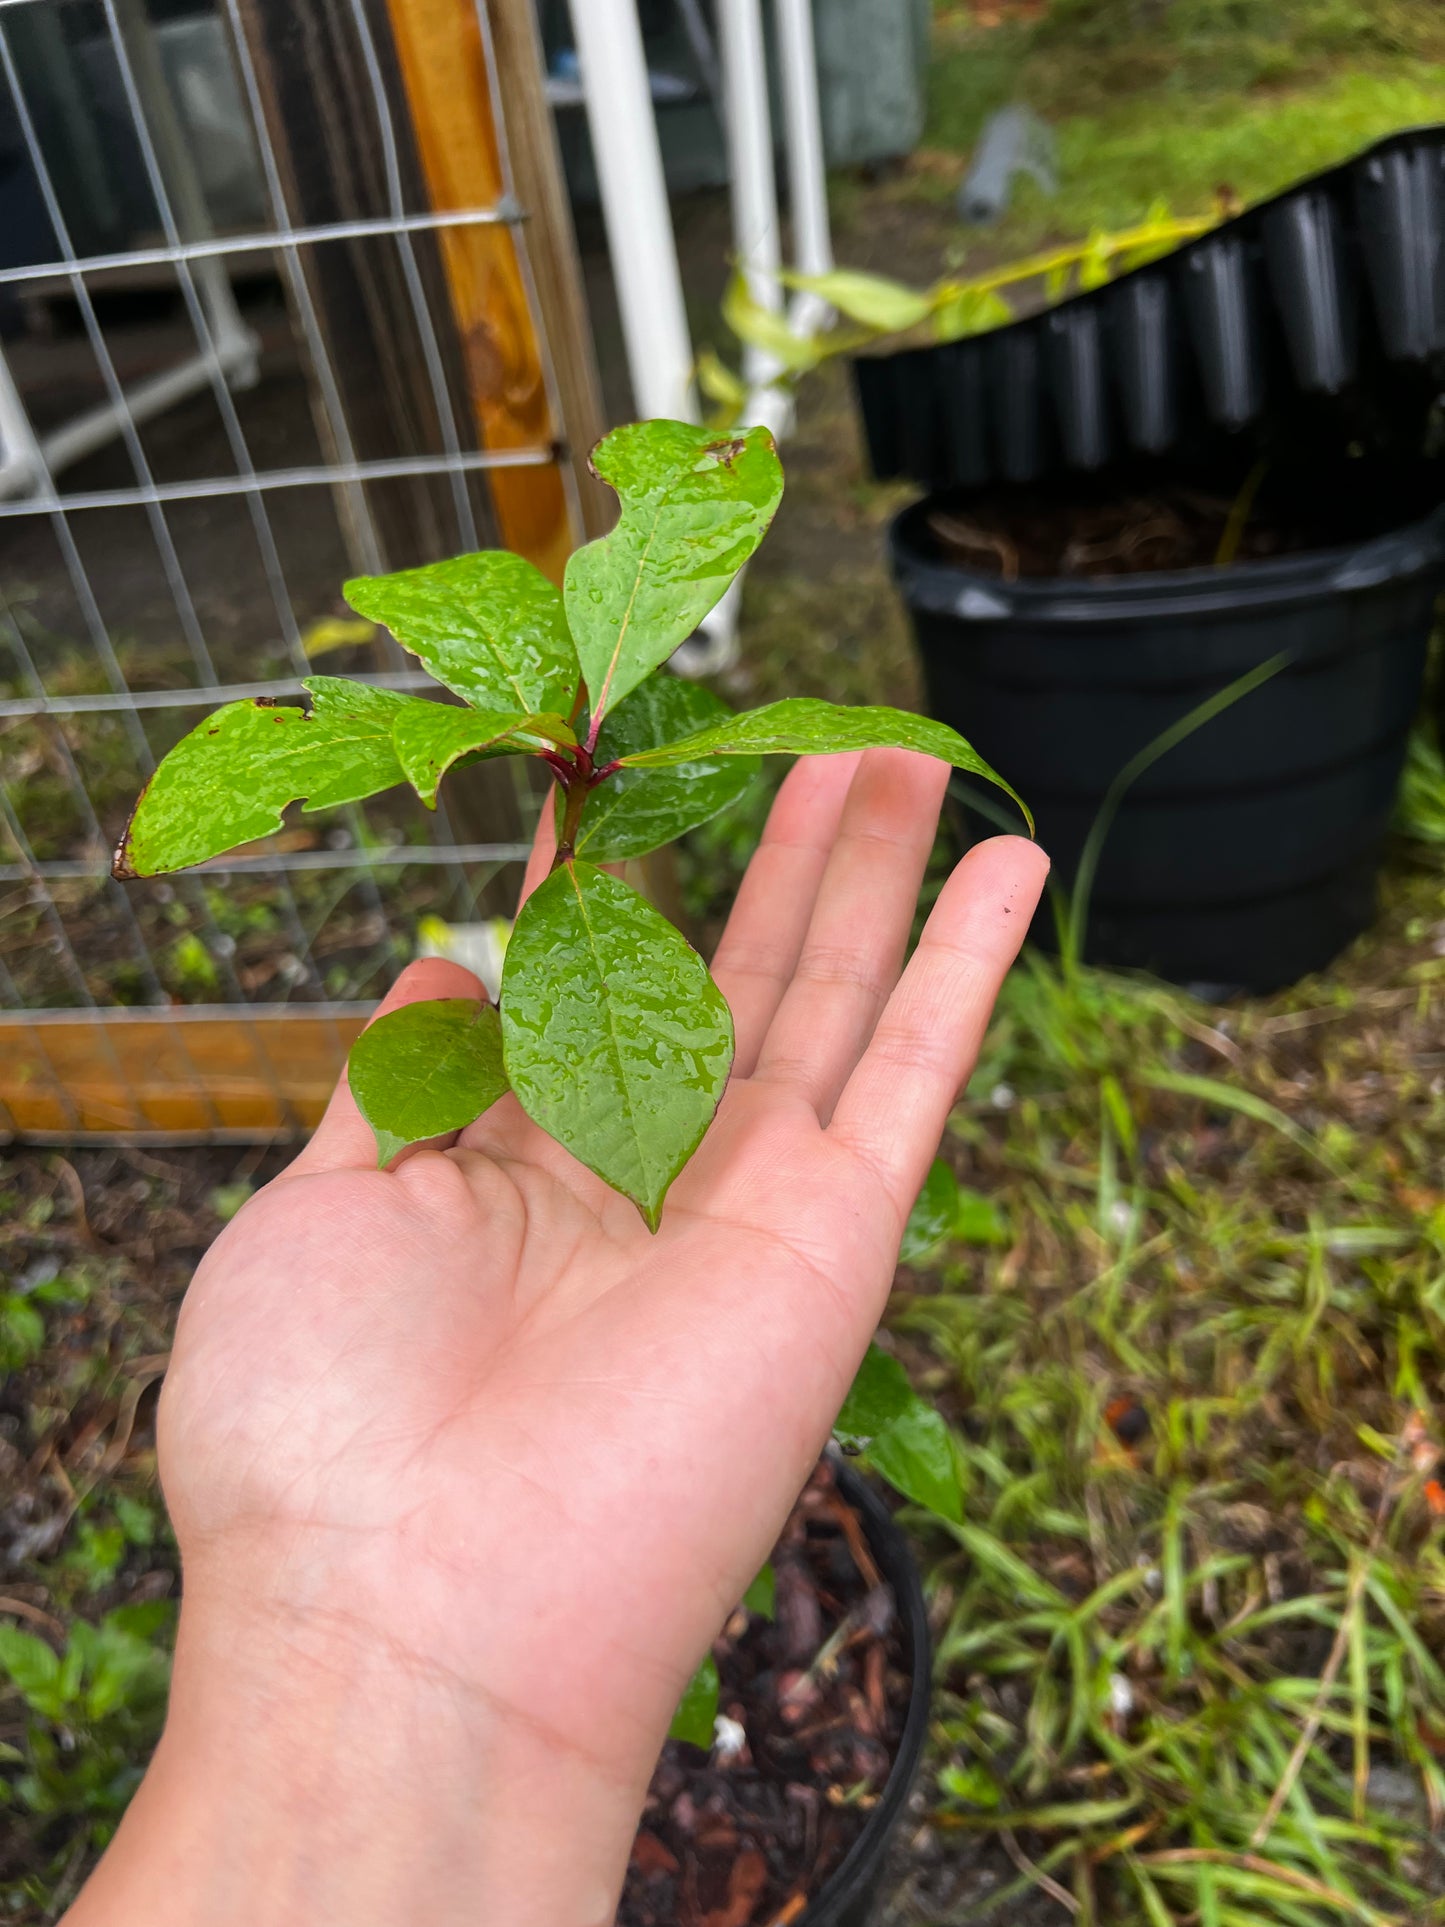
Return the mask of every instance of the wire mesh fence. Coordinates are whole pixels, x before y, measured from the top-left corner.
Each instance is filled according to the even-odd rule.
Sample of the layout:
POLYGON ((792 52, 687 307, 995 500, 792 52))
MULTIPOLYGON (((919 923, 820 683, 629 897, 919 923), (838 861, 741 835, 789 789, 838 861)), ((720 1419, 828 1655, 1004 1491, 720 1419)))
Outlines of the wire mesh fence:
POLYGON ((498 89, 492 21, 480 0, 299 0, 145 7, 140 0, 0 0, 0 233, 0 317, 0 1133, 73 1137, 121 1131, 140 1138, 290 1134, 312 1121, 358 1025, 411 953, 424 918, 466 922, 493 908, 527 847, 537 801, 517 762, 489 766, 434 816, 401 796, 293 820, 276 838, 175 880, 115 884, 107 869, 128 810, 161 755, 213 706, 242 697, 295 695, 304 674, 335 669, 399 689, 430 686, 388 638, 341 626, 343 578, 507 540, 553 562, 581 531, 576 478, 566 451, 556 375, 537 321, 526 210, 515 195, 500 114, 492 197, 446 206, 426 165, 425 72, 408 40, 429 19, 475 52, 495 109, 498 89), (465 245, 501 243, 535 347, 535 396, 498 429, 495 401, 514 371, 459 301, 465 245), (167 67, 179 25, 203 52, 210 95, 167 67), (226 206, 205 168, 208 108, 233 160, 226 206), (317 664, 318 639, 344 644, 317 664))

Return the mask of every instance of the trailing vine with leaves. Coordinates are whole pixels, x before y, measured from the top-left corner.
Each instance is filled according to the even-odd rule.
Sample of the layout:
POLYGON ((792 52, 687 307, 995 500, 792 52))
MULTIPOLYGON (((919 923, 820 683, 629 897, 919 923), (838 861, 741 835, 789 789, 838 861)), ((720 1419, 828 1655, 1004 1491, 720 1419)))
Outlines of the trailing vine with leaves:
MULTIPOLYGON (((1223 197, 1216 211, 1206 216, 1174 217, 1163 203, 1155 203, 1141 224, 1115 232, 1096 230, 1086 238, 966 277, 950 273, 924 290, 861 270, 842 268, 815 275, 782 269, 777 277, 785 289, 814 294, 837 314, 835 323, 811 332, 796 332, 785 315, 759 300, 743 271, 735 271, 722 300, 722 317, 737 339, 767 355, 777 366, 777 385, 791 385, 829 360, 855 353, 895 337, 952 342, 1008 325, 1019 313, 1008 296, 1032 284, 1041 284, 1046 307, 1105 284, 1116 274, 1146 264, 1212 227, 1234 209, 1223 197)), ((749 403, 748 385, 710 349, 699 358, 698 383, 717 410, 714 426, 731 425, 749 403)))

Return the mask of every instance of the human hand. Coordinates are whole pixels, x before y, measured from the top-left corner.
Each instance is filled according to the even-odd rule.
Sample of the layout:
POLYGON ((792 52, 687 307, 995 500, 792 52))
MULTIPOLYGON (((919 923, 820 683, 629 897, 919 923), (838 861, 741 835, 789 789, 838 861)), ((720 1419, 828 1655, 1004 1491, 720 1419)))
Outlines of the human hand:
MULTIPOLYGON (((371 1135, 343 1085, 309 1147, 228 1226, 199 1269, 185 1304, 160 1412, 162 1477, 183 1555, 186 1588, 170 1720, 154 1766, 109 1856, 71 1916, 72 1927, 101 1923, 483 1922, 490 1927, 604 1927, 611 1919, 647 1782, 683 1685, 768 1552, 825 1439, 887 1300, 903 1225, 1038 897, 1047 864, 1030 843, 1001 838, 972 850, 945 887, 901 982, 898 975, 948 770, 901 750, 802 761, 784 784, 713 965, 737 1022, 737 1063, 715 1124, 669 1194, 659 1233, 504 1099, 449 1145, 421 1149, 379 1173, 371 1135)), ((468 972, 436 960, 409 968, 386 1004, 481 993, 468 972)))

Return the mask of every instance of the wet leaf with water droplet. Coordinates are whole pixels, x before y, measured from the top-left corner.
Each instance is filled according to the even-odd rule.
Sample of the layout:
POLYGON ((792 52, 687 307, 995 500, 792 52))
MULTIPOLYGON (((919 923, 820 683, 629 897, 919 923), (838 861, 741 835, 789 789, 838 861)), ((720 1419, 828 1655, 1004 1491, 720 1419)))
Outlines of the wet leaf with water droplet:
POLYGON ((484 551, 382 576, 357 577, 344 585, 345 598, 360 614, 386 626, 437 680, 480 709, 517 714, 570 710, 580 674, 559 591, 532 563, 507 551, 484 551))
POLYGON ((593 471, 619 494, 622 515, 615 530, 575 552, 565 570, 565 606, 594 717, 602 717, 680 646, 716 604, 764 536, 782 493, 782 471, 770 433, 761 428, 723 435, 680 422, 650 421, 622 427, 604 439, 592 454, 593 471))
POLYGON ((655 1230, 667 1190, 705 1134, 725 1086, 733 1055, 732 1015, 701 959, 677 930, 635 891, 587 862, 559 867, 522 908, 507 947, 501 1002, 505 1063, 509 1080, 528 1115, 610 1185, 635 1201, 655 1230))
POLYGON ((811 698, 790 698, 732 717, 695 734, 659 747, 629 753, 625 760, 629 767, 663 767, 713 756, 832 753, 879 747, 898 747, 925 753, 996 784, 1016 801, 1033 829, 1032 817, 1023 801, 956 731, 933 719, 883 706, 842 706, 811 698))
POLYGON ((573 732, 559 715, 523 716, 484 711, 423 700, 399 713, 392 735, 399 761, 423 802, 434 808, 440 781, 456 761, 469 754, 535 753, 550 746, 575 744, 573 732))
POLYGON ((391 737, 395 719, 408 706, 426 707, 413 697, 328 676, 306 679, 312 710, 264 701, 236 701, 211 714, 168 753, 141 794, 115 858, 115 875, 122 877, 160 874, 198 863, 279 829, 285 807, 304 798, 308 811, 369 797, 405 780, 391 737))
POLYGON ((353 1044, 348 1060, 348 1082, 353 1098, 377 1139, 378 1163, 384 1166, 407 1145, 451 1133, 474 1121, 507 1090, 497 1007, 478 999, 426 1000, 407 1005, 374 1021, 353 1044))

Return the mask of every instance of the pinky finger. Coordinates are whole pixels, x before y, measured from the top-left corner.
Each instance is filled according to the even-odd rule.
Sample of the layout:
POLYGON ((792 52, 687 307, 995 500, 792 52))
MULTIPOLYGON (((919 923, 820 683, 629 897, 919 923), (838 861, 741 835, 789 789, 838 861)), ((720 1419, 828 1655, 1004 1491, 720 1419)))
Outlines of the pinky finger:
POLYGON ((1048 860, 1037 846, 1017 837, 1000 837, 974 847, 955 869, 930 915, 922 937, 833 1113, 828 1136, 851 1150, 879 1177, 902 1220, 919 1191, 959 1091, 973 1069, 1000 987, 1021 946, 1047 876, 1048 860))

